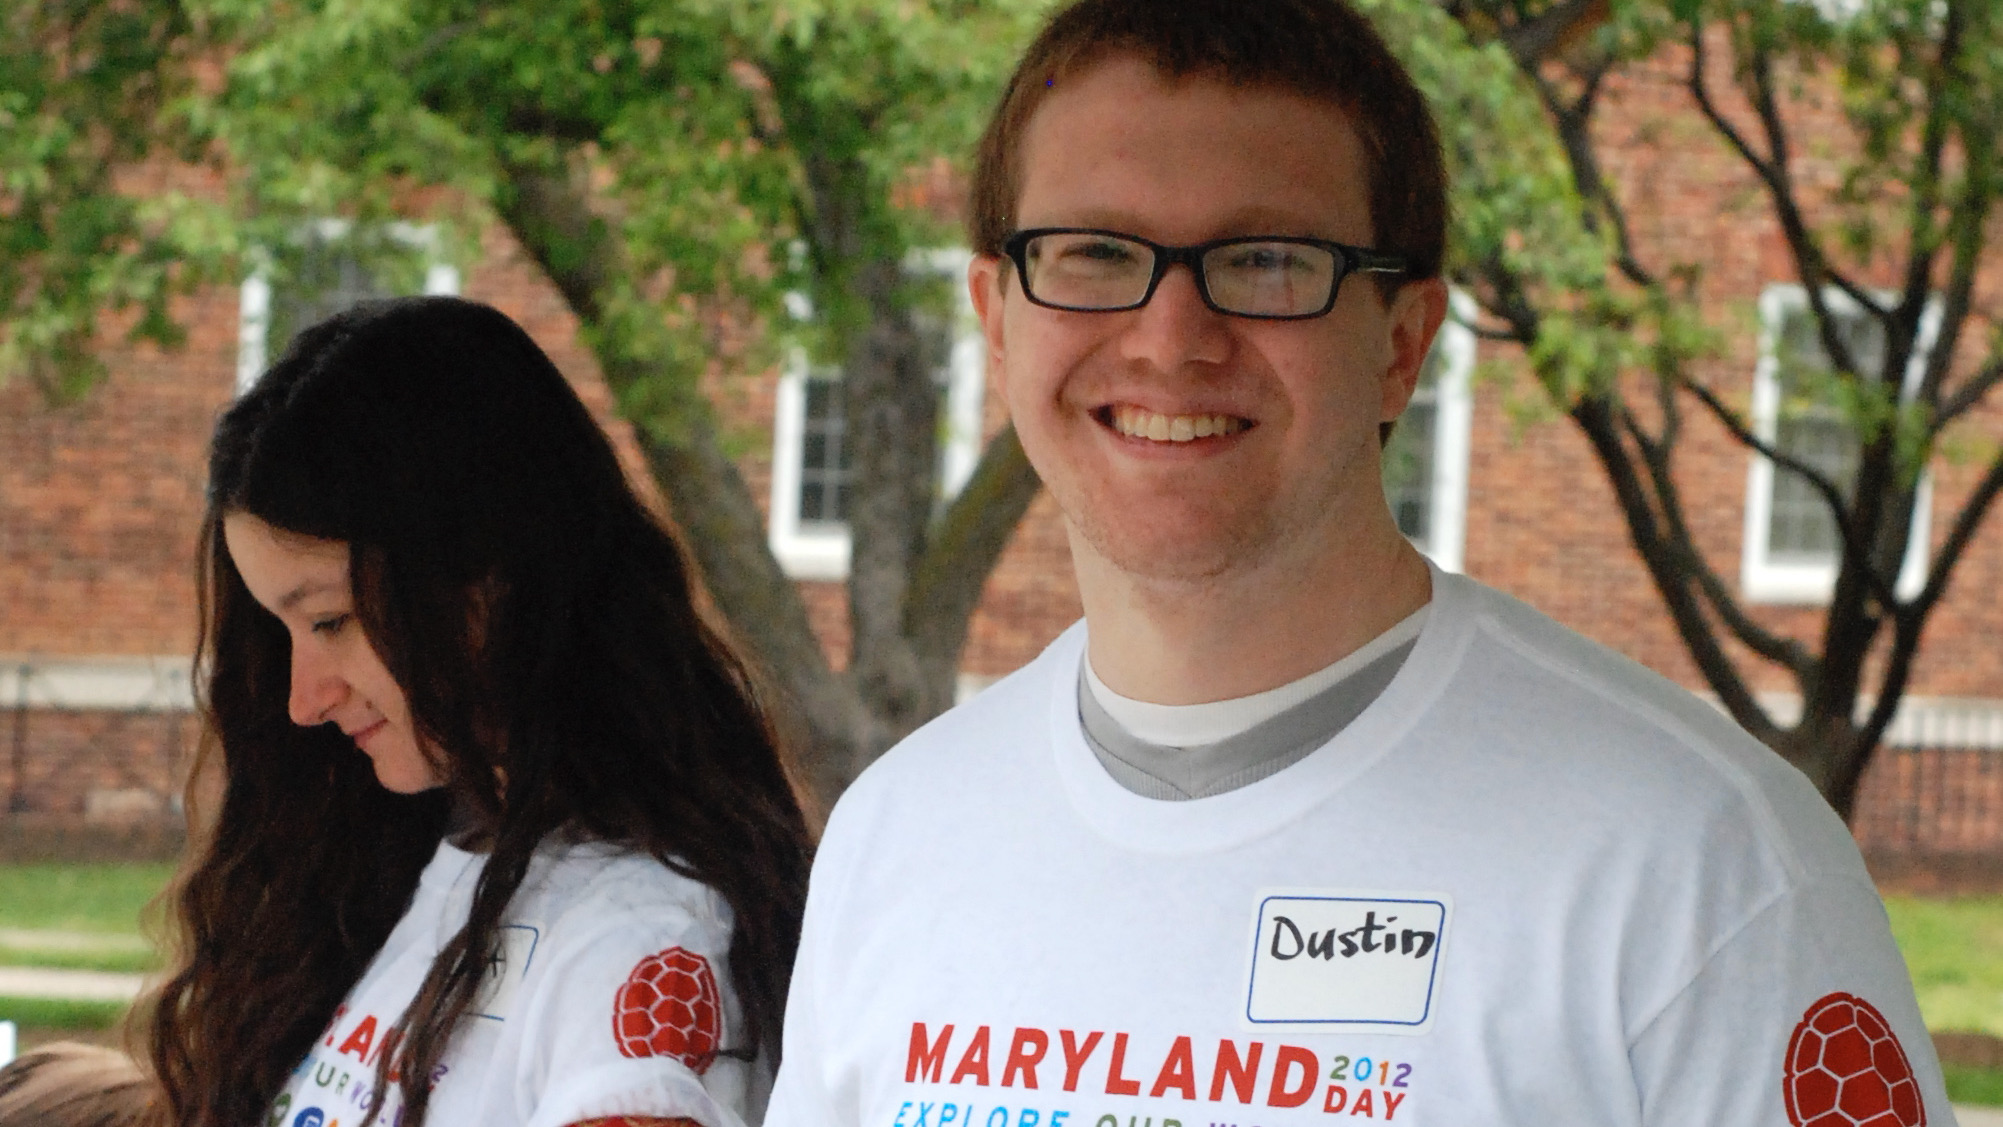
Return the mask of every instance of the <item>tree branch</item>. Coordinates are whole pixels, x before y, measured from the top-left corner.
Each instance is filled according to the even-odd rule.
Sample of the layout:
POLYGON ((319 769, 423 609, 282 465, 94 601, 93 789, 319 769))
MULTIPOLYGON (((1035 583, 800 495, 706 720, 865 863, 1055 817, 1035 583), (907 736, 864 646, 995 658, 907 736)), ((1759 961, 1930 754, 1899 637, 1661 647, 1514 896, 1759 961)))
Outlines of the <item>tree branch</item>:
POLYGON ((956 668, 986 580, 1041 485, 1011 426, 991 438, 969 480, 935 526, 927 548, 915 566, 904 610, 905 622, 920 654, 929 662, 956 668))
POLYGON ((1925 614, 1944 595, 1948 578, 1973 539, 1976 531, 1999 492, 2003 490, 2003 454, 1999 454, 1992 462, 1957 515, 1950 531, 1934 560, 1924 590, 1906 605, 1912 613, 1925 614))
POLYGON ((1814 675, 1815 660, 1800 643, 1767 630, 1747 616, 1725 583, 1696 548, 1673 475, 1670 457, 1672 439, 1652 440, 1642 432, 1631 414, 1625 414, 1626 429, 1642 453, 1649 480, 1669 533, 1663 538, 1664 550, 1676 554, 1683 574, 1694 581, 1705 598, 1729 630, 1758 655, 1789 670, 1800 681, 1814 675))
POLYGON ((1686 84, 1704 117, 1750 167, 1766 187, 1824 338, 1825 349, 1841 369, 1855 371, 1854 360, 1846 343, 1836 336, 1823 292, 1825 285, 1836 285, 1863 307, 1881 318, 1884 314, 1875 301, 1856 283, 1833 269, 1808 227, 1794 194, 1788 162, 1785 131, 1771 87, 1770 61, 1760 54, 1752 62, 1756 90, 1754 100, 1769 142, 1770 157, 1761 157, 1738 129, 1723 114, 1712 97, 1706 71, 1708 57, 1701 23, 1693 23, 1691 34, 1692 63, 1686 84))
POLYGON ((1557 88, 1534 69, 1525 69, 1556 126, 1572 172, 1575 188, 1588 206, 1585 216, 1588 228, 1597 228, 1601 212, 1612 228, 1616 247, 1615 264, 1630 281, 1649 289, 1657 284, 1656 274, 1640 262, 1625 209, 1602 173, 1590 136, 1590 117, 1596 94, 1611 65, 1604 62, 1590 69, 1583 77, 1585 89, 1576 102, 1566 105, 1557 88))
POLYGON ((1613 400, 1604 396, 1585 396, 1569 412, 1587 436, 1608 475, 1629 526, 1631 540, 1651 574, 1685 646, 1730 715, 1756 738, 1767 740, 1777 729, 1770 716, 1754 697, 1706 622, 1700 605, 1680 576, 1681 559, 1663 540, 1645 488, 1620 441, 1621 430, 1613 400))
MULTIPOLYGON (((1990 130, 1962 131, 1965 167, 1961 192, 1949 215, 1947 239, 1953 250, 1939 332, 1930 349, 1919 393, 1921 402, 1937 403, 1972 308, 1975 281, 1982 264, 1986 228, 1995 198, 1996 139, 1990 130)), ((1942 85, 1948 85, 1948 71, 1957 71, 1963 18, 1959 5, 1950 5, 1938 71, 1942 85)), ((1921 313, 1931 273, 1915 262, 1921 273, 1909 278, 1907 304, 1921 313)), ((1967 408, 1954 406, 1962 402, 1959 394, 1934 417, 1935 432, 1967 408)), ((1944 116, 1945 91, 1936 91, 1929 100, 1929 127, 1944 116)), ((1963 393, 1978 385, 1977 400, 1988 390, 1979 377, 1963 384, 1963 393)))
MULTIPOLYGON (((1948 133, 1943 98, 1960 40, 1960 12, 1950 9, 1939 54, 1926 77, 1923 102, 1927 108, 1915 170, 1908 180, 1912 186, 1908 213, 1913 240, 1908 252, 1900 311, 1909 323, 1917 325, 1930 291, 1934 260, 1941 242, 1934 225, 1941 200, 1941 178, 1948 133)), ((1945 366, 1930 361, 1920 392, 1923 401, 1930 401, 1938 385, 1937 373, 1944 374, 1945 366)))
POLYGON ((1604 20, 1607 14, 1607 0, 1561 0, 1539 14, 1506 27, 1498 33, 1498 38, 1519 67, 1527 72, 1535 71, 1542 62, 1594 23, 1604 20))
POLYGON ((1998 356, 1982 369, 1967 379, 1944 400, 1936 413, 1935 426, 1937 431, 1980 404, 1999 383, 2003 383, 2003 356, 1998 356))
MULTIPOLYGON (((1723 403, 1712 390, 1695 380, 1684 378, 1681 385, 1693 394, 1728 430, 1736 439, 1776 465, 1799 474, 1818 494, 1829 507, 1841 539, 1846 545, 1855 542, 1857 534, 1841 494, 1836 485, 1812 465, 1784 452, 1752 432, 1731 408, 1723 403)), ((1866 564, 1864 569, 1873 593, 1888 606, 1893 605, 1891 585, 1872 566, 1866 564)))

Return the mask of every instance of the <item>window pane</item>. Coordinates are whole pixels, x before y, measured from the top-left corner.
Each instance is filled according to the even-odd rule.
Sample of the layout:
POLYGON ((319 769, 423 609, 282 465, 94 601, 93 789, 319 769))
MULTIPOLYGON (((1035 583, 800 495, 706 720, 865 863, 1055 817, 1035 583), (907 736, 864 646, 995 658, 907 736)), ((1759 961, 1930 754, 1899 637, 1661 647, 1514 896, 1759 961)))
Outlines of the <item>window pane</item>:
POLYGON ((799 518, 802 523, 840 523, 846 519, 846 485, 851 472, 844 440, 841 387, 838 380, 817 376, 808 378, 804 384, 806 416, 803 426, 799 518))
MULTIPOLYGON (((1768 552, 1775 560, 1785 562, 1824 562, 1841 551, 1835 519, 1824 497, 1803 476, 1786 467, 1775 466, 1768 552)), ((1818 469, 1846 492, 1854 475, 1859 454, 1857 441, 1847 421, 1827 414, 1780 420, 1776 426, 1776 448, 1818 469)))
POLYGON ((288 275, 274 282, 267 333, 267 363, 277 359, 299 331, 363 301, 397 296, 392 287, 369 272, 344 242, 313 237, 300 249, 288 275))
MULTIPOLYGON (((797 510, 799 523, 824 526, 813 531, 824 534, 847 522, 854 474, 846 436, 844 390, 839 369, 821 369, 809 373, 801 382, 804 415, 799 440, 800 487, 797 510)), ((918 358, 933 374, 938 393, 938 431, 942 438, 952 372, 953 320, 949 314, 921 295, 908 310, 918 337, 918 358)), ((945 471, 941 449, 935 445, 934 481, 945 471)), ((933 297, 952 298, 947 284, 927 282, 934 287, 933 297)))
MULTIPOLYGON (((1784 377, 1833 371, 1834 364, 1823 344, 1817 322, 1812 310, 1804 305, 1788 308, 1779 335, 1779 356, 1784 377)), ((1885 337, 1882 324, 1876 319, 1860 310, 1836 307, 1831 309, 1837 336, 1848 346, 1860 375, 1870 378, 1879 377, 1885 358, 1885 337)))
POLYGON ((810 425, 819 424, 825 425, 831 417, 838 423, 840 418, 838 397, 835 393, 839 388, 831 378, 810 377, 804 384, 807 419, 810 425))
POLYGON ((1431 532, 1432 491, 1436 408, 1429 395, 1423 403, 1417 397, 1401 417, 1383 454, 1383 476, 1386 499, 1401 532, 1423 548, 1431 532))
MULTIPOLYGON (((1775 448, 1811 466, 1834 483, 1847 499, 1861 454, 1853 426, 1834 401, 1832 382, 1836 377, 1811 310, 1804 306, 1787 310, 1777 335, 1776 365, 1782 397, 1774 432, 1775 448)), ((1836 521, 1825 498, 1799 473, 1777 464, 1774 468, 1768 535, 1769 556, 1778 563, 1827 563, 1841 553, 1836 521)), ((1832 310, 1837 334, 1846 342, 1864 378, 1876 377, 1884 361, 1884 334, 1877 320, 1859 311, 1832 310)))

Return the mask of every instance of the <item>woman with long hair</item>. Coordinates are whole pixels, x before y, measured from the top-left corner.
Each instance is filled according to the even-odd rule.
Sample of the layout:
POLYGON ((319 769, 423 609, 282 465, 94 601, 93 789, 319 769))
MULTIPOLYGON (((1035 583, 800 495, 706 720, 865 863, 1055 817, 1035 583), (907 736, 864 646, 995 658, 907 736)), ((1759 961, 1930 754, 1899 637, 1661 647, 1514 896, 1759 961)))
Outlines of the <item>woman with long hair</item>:
POLYGON ((708 1127, 758 1122, 775 1059, 811 851, 806 826, 746 672, 698 610, 684 553, 628 485, 610 443, 548 358, 501 312, 454 298, 419 298, 364 305, 309 328, 216 425, 201 549, 204 628, 197 656, 206 738, 188 789, 195 844, 173 893, 176 963, 145 1013, 153 1067, 179 1127, 584 1123, 692 1120, 708 1127))

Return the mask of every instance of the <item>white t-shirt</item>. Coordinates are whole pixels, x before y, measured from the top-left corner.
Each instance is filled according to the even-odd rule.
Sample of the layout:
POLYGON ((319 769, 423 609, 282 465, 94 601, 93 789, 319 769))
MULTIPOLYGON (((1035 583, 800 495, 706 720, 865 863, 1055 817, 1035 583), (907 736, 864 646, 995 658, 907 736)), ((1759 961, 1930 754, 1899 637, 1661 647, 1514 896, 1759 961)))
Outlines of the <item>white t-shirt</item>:
POLYGON ((1879 900, 1846 830, 1799 773, 1690 694, 1506 597, 1463 578, 1435 573, 1433 610, 1405 665, 1374 703, 1325 746, 1277 774, 1226 793, 1181 803, 1143 799, 1111 780, 1082 739, 1075 695, 1085 632, 1074 627, 1028 667, 920 731, 863 775, 834 810, 816 862, 770 1123, 777 1127, 1256 1127, 1364 1122, 1441 1127, 1505 1124, 1582 1127, 1952 1123, 1938 1066, 1879 900))
MULTIPOLYGON (((743 1019, 726 970, 732 913, 720 895, 648 858, 599 843, 544 843, 507 910, 482 992, 462 1019, 436 1071, 427 1120, 437 1127, 559 1127, 586 1119, 618 1115, 692 1118, 708 1127, 739 1127, 760 1120, 768 1066, 717 1053, 737 1048, 743 1019)), ((440 949, 462 928, 485 857, 443 843, 427 867, 410 908, 273 1105, 272 1127, 356 1127, 366 1112, 387 1033, 408 1006, 440 949)), ((377 1123, 397 1127, 401 1092, 392 1083, 377 1123)))

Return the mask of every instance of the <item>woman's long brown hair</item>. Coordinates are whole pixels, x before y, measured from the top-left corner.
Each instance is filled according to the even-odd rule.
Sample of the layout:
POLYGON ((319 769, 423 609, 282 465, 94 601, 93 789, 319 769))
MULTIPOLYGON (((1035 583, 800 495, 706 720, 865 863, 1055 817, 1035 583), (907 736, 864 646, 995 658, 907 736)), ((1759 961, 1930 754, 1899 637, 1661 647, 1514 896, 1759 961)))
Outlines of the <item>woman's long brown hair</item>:
MULTIPOLYGON (((220 420, 213 439, 201 561, 203 627, 197 663, 206 734, 188 795, 196 839, 173 894, 175 965, 146 1010, 152 1062, 180 1127, 256 1125, 407 907, 455 807, 472 817, 489 849, 465 926, 435 961, 377 1075, 430 1076, 479 983, 486 955, 538 844, 556 834, 623 844, 717 890, 735 915, 727 968, 746 1017, 730 1049, 775 1060, 809 863, 809 835, 751 678, 698 611, 683 551, 629 487, 610 444, 552 364, 517 325, 488 307, 445 297, 366 305, 311 328, 220 420), (222 518, 240 511, 295 533, 348 543, 357 619, 408 699, 415 726, 447 783, 431 793, 401 797, 378 786, 367 758, 331 725, 301 729, 288 720, 289 644, 282 626, 253 601, 225 548, 222 518)), ((416 1083, 403 1090, 406 1127, 422 1127, 430 1088, 416 1083)))

